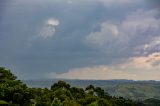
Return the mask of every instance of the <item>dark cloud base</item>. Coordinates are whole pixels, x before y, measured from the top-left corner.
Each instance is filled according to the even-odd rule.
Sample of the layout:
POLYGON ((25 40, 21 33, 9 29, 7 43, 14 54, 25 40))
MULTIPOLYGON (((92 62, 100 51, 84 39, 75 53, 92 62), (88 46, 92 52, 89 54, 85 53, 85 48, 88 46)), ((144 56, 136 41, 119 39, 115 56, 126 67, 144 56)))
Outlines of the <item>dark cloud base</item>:
MULTIPOLYGON (((62 73, 66 72, 71 69, 75 68, 79 68, 88 67, 99 65, 113 65, 124 61, 129 58, 134 56, 133 51, 134 47, 144 44, 155 36, 152 36, 144 34, 143 36, 133 38, 126 46, 126 49, 121 51, 123 45, 118 44, 111 40, 102 50, 98 49, 94 46, 85 41, 87 36, 92 32, 96 32, 100 31, 100 26, 102 22, 109 21, 114 23, 119 23, 125 19, 127 15, 131 14, 131 12, 134 12, 138 9, 148 9, 148 8, 143 1, 141 4, 135 5, 133 4, 125 6, 121 6, 115 5, 108 7, 103 3, 96 0, 80 0, 74 1, 69 3, 64 0, 59 1, 57 0, 30 0, 26 1, 18 0, 13 1, 9 0, 0 0, 0 61, 0 65, 10 68, 21 78, 27 79, 32 78, 39 78, 44 77, 44 74, 51 72, 62 73), (55 29, 56 30, 54 36, 48 39, 37 37, 39 33, 46 21, 51 18, 59 19, 60 23, 55 29)), ((150 6, 150 8, 159 8, 160 1, 149 0, 147 2, 150 6)))

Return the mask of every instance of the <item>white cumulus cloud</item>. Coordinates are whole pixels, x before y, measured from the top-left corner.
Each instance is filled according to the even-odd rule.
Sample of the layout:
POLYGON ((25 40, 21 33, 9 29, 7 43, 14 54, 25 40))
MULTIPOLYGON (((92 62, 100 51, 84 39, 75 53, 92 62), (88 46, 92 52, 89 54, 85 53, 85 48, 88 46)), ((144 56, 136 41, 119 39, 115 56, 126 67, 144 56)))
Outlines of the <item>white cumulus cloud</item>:
POLYGON ((59 20, 52 18, 50 19, 48 19, 46 23, 48 25, 52 26, 56 26, 60 24, 59 20))
POLYGON ((148 32, 150 34, 155 34, 157 32, 158 34, 160 27, 160 19, 158 18, 156 18, 156 16, 158 12, 156 9, 151 10, 147 11, 145 11, 140 9, 138 10, 130 15, 129 14, 126 18, 122 23, 120 27, 122 27, 122 29, 121 29, 126 35, 131 36, 141 36, 143 33, 148 32))
POLYGON ((100 27, 101 27, 100 31, 98 32, 91 32, 86 38, 88 42, 89 40, 89 42, 98 46, 101 47, 105 46, 109 43, 113 43, 113 41, 115 41, 120 38, 119 33, 120 35, 120 29, 119 31, 118 25, 110 23, 111 22, 106 22, 102 23, 100 27))
POLYGON ((56 31, 56 27, 60 24, 60 21, 57 19, 51 18, 45 21, 44 22, 44 23, 39 30, 40 30, 37 34, 37 35, 32 37, 28 39, 27 46, 30 47, 34 41, 38 40, 39 39, 45 39, 53 37, 56 31))
POLYGON ((50 20, 49 18, 43 26, 40 32, 39 36, 43 38, 49 38, 54 36, 56 29, 56 25, 57 27, 60 23, 59 20, 52 18, 50 20))
MULTIPOLYGON (((108 49, 117 49, 118 46, 121 50, 121 47, 128 46, 133 42, 133 40, 137 39, 137 41, 140 40, 138 41, 142 40, 141 36, 147 40, 146 43, 148 40, 152 40, 154 39, 149 39, 149 37, 156 38, 160 33, 160 20, 157 16, 158 11, 155 9, 149 10, 145 10, 139 9, 138 10, 126 16, 126 18, 120 22, 108 22, 107 20, 100 25, 100 31, 95 32, 91 32, 86 38, 86 42, 87 42, 94 46, 94 47, 103 48, 104 51, 106 47, 110 45, 111 47, 108 49)), ((152 45, 152 46, 160 42, 154 40, 154 41, 150 41, 148 42, 152 42, 150 45, 152 45), (153 42, 155 42, 154 44, 153 42)), ((141 46, 135 43, 136 44, 134 46, 141 46)), ((138 47, 134 47, 136 48, 138 47)))

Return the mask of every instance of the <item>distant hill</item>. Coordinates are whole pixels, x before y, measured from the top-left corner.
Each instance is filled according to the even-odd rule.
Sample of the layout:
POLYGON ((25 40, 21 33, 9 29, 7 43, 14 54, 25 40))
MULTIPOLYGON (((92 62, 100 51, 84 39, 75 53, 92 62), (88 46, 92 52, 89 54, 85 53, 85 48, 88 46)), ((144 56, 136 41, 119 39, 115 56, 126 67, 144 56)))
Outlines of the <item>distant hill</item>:
POLYGON ((148 106, 160 106, 160 100, 152 98, 148 99, 147 99, 143 101, 144 104, 148 106))
MULTIPOLYGON (((69 83, 70 83, 71 86, 82 87, 84 88, 85 87, 90 84, 101 87, 107 91, 110 95, 115 96, 123 96, 121 97, 129 98, 135 100, 145 100, 150 98, 159 99, 160 101, 160 81, 142 81, 124 80, 63 80, 65 81, 69 83)), ((49 88, 52 84, 57 82, 60 79, 56 79, 52 80, 24 80, 23 82, 27 84, 30 87, 34 87, 49 88)))
POLYGON ((142 100, 150 98, 153 98, 160 99, 160 86, 159 86, 160 84, 151 83, 147 82, 149 83, 144 82, 146 83, 133 82, 135 83, 124 84, 120 84, 109 88, 107 87, 105 87, 111 95, 122 96, 126 98, 128 98, 136 100, 139 99, 137 100, 142 100))
POLYGON ((1 73, 0 80, 0 106, 145 106, 142 102, 136 101, 130 99, 126 99, 122 97, 114 97, 108 94, 105 90, 100 87, 96 87, 92 85, 89 85, 85 88, 83 88, 72 86, 68 83, 62 80, 60 80, 50 86, 50 88, 31 88, 29 87, 21 81, 17 79, 15 75, 11 73, 11 71, 3 67, 0 67, 0 75, 1 73))

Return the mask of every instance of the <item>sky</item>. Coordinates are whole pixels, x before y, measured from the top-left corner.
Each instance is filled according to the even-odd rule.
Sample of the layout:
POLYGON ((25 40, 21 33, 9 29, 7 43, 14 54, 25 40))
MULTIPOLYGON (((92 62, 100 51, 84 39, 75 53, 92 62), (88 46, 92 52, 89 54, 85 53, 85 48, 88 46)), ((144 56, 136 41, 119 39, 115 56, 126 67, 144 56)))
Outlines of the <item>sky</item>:
POLYGON ((96 80, 119 79, 144 80, 160 80, 160 17, 159 8, 160 4, 159 0, 0 0, 0 65, 9 69, 20 79, 51 79, 55 78, 72 79, 92 79, 96 80))

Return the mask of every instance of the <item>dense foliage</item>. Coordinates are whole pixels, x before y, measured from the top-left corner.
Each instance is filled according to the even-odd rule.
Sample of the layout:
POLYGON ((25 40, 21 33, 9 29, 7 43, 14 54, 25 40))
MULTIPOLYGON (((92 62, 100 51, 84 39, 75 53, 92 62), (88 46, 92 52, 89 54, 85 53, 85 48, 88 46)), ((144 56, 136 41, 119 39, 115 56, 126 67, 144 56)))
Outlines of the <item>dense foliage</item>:
POLYGON ((33 98, 33 94, 31 92, 30 88, 29 88, 19 80, 17 80, 17 77, 13 75, 10 71, 11 70, 6 69, 2 67, 0 67, 0 100, 2 100, 8 102, 10 104, 19 104, 21 106, 27 106, 31 104, 31 103, 30 99, 33 98))
MULTIPOLYGON (((120 97, 120 96, 125 98, 129 98, 129 99, 137 101, 137 100, 142 101, 146 100, 147 99, 154 98, 160 100, 160 81, 146 80, 148 81, 142 81, 124 80, 119 80, 121 79, 115 80, 116 79, 110 80, 78 80, 74 79, 70 80, 68 79, 64 79, 64 81, 68 83, 72 86, 78 87, 85 88, 89 85, 91 84, 97 87, 101 87, 102 88, 106 91, 111 95, 113 96, 120 97)), ((50 86, 54 83, 58 82, 58 79, 41 79, 37 80, 23 80, 24 83, 31 87, 42 88, 46 88, 44 87, 50 88, 50 86)))
POLYGON ((24 84, 21 81, 17 80, 16 76, 13 75, 9 70, 2 67, 0 67, 0 100, 3 101, 2 103, 6 104, 7 102, 9 105, 16 106, 143 106, 143 104, 142 103, 130 100, 127 100, 122 97, 113 97, 111 96, 101 88, 99 87, 95 87, 92 85, 87 86, 85 89, 76 87, 72 87, 67 83, 61 80, 56 83, 53 84, 50 89, 46 88, 42 89, 43 88, 29 88, 24 84))

